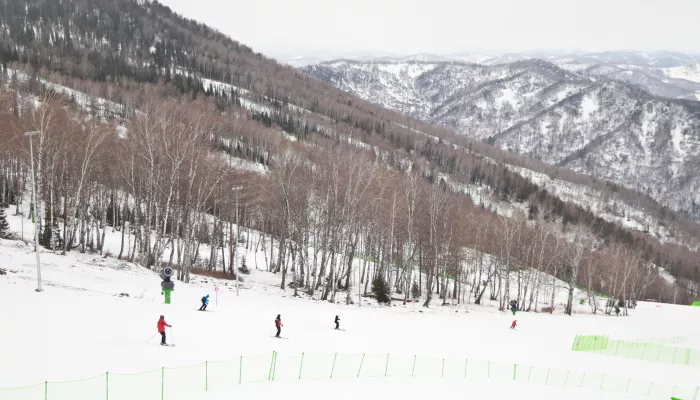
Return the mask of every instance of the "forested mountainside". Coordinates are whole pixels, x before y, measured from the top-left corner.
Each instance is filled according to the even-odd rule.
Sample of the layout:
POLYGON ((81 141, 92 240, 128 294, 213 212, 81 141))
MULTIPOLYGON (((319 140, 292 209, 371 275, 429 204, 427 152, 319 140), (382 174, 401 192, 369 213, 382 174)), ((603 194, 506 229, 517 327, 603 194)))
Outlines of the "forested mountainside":
POLYGON ((359 62, 341 60, 308 67, 303 71, 382 106, 452 129, 463 134, 545 162, 616 183, 649 195, 663 204, 700 222, 700 102, 655 97, 628 84, 603 78, 602 70, 594 77, 568 71, 546 61, 530 60, 490 66, 450 62, 430 63, 419 62, 405 63, 359 62))
MULTIPOLYGON (((8 1, 2 15, 2 65, 6 85, 0 92, 0 202, 13 203, 25 196, 31 176, 25 131, 35 130, 38 196, 43 245, 55 251, 101 251, 101 236, 107 228, 133 231, 138 243, 117 255, 153 268, 164 256, 178 267, 180 279, 187 279, 193 266, 235 274, 232 261, 219 262, 215 245, 209 255, 198 254, 198 242, 234 247, 234 222, 272 237, 280 251, 268 268, 281 274, 281 283, 307 292, 322 291, 322 299, 335 301, 337 292, 348 292, 354 258, 373 260, 363 268, 365 292, 373 279, 387 279, 394 290, 408 297, 409 287, 418 277, 424 291, 447 299, 466 289, 479 301, 486 285, 498 288, 500 302, 505 304, 511 277, 522 279, 525 297, 544 284, 532 270, 547 272, 577 286, 627 299, 655 298, 664 301, 684 302, 697 295, 699 255, 688 247, 624 228, 577 204, 565 202, 502 164, 506 157, 511 165, 531 163, 524 158, 380 107, 275 62, 201 24, 180 17, 156 2, 91 0, 43 1, 8 1), (455 292, 446 291, 448 277, 455 292)), ((693 239, 694 225, 683 226, 681 217, 642 196, 640 200, 681 236, 693 239)))

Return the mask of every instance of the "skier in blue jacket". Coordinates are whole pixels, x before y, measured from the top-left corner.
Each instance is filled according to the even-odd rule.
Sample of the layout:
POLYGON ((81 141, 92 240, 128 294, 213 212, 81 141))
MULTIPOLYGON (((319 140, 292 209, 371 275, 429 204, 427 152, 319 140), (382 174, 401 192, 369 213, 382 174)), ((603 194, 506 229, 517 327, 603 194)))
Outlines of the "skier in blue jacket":
POLYGON ((206 308, 208 304, 209 300, 209 296, 208 294, 201 299, 202 303, 202 305, 199 310, 202 311, 206 311, 206 308))

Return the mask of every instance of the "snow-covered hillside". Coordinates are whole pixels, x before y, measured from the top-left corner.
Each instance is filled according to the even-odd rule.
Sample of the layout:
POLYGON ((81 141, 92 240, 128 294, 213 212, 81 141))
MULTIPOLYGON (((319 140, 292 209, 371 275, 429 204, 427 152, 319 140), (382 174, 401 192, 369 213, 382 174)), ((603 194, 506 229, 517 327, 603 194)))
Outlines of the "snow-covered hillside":
MULTIPOLYGON (((577 399, 598 398, 667 398, 671 393, 691 395, 697 384, 695 368, 624 359, 570 351, 576 334, 606 334, 622 340, 682 336, 690 338, 682 346, 698 348, 698 327, 687 323, 697 309, 643 302, 625 318, 575 313, 574 317, 522 312, 514 317, 491 306, 460 305, 423 309, 398 303, 393 307, 377 307, 373 300, 363 299, 362 307, 292 297, 292 289, 280 290, 274 274, 254 268, 253 255, 240 245, 252 268, 237 297, 233 282, 194 275, 190 283, 177 282, 171 305, 163 304, 157 273, 111 257, 71 252, 64 256, 46 251, 42 253, 43 292, 35 293, 36 275, 33 247, 20 241, 0 240, 0 258, 7 274, 0 277, 0 343, 6 344, 0 364, 0 398, 6 400, 44 398, 63 400, 93 399, 108 393, 109 399, 179 399, 258 398, 275 390, 289 390, 291 398, 299 398, 302 392, 318 393, 319 384, 313 378, 360 379, 336 384, 328 381, 319 386, 331 391, 348 389, 348 393, 365 393, 379 382, 366 376, 388 375, 381 388, 417 388, 403 397, 414 399, 427 388, 446 387, 472 393, 577 399), (173 327, 166 333, 173 347, 161 348, 156 337, 156 321, 161 313, 173 327), (248 386, 262 370, 262 381, 270 379, 271 352, 278 351, 273 382, 248 386), (273 318, 280 313, 283 321, 282 340, 274 339, 273 318), (414 354, 420 359, 412 379, 396 377, 411 366, 414 354), (212 295, 207 313, 196 311, 204 294, 212 295), (362 374, 347 371, 349 365, 362 358, 362 374), (333 330, 334 315, 340 315, 341 331, 333 330), (449 383, 429 377, 441 372, 449 383), (508 330, 512 320, 517 318, 518 330, 508 330), (25 389, 3 389, 31 386, 25 389)), ((31 225, 11 215, 12 230, 31 237, 31 225)), ((107 233, 107 246, 111 251, 119 242, 119 233, 107 233)), ((566 298, 562 291, 558 304, 566 298)), ((576 305, 582 313, 586 305, 576 305)))
MULTIPOLYGON (((307 73, 382 106, 453 129, 468 136, 489 141, 503 148, 583 173, 608 180, 648 194, 661 203, 700 220, 700 179, 697 173, 697 162, 700 155, 700 102, 662 100, 617 80, 595 79, 586 74, 570 72, 546 61, 530 60, 492 66, 457 63, 402 63, 335 61, 304 69, 307 73)), ((620 72, 616 66, 607 69, 595 68, 598 75, 620 72)))
POLYGON ((653 69, 627 65, 619 66, 604 64, 595 64, 583 70, 584 73, 593 76, 620 81, 642 89, 656 96, 678 99, 697 100, 700 95, 700 84, 686 80, 678 76, 671 76, 661 69, 653 69))
MULTIPOLYGON (((510 168, 522 176, 526 177, 541 187, 547 190, 563 200, 577 204, 591 211, 606 220, 616 222, 626 228, 637 231, 644 231, 666 242, 679 243, 667 226, 638 208, 628 205, 614 195, 603 195, 599 192, 585 185, 579 185, 559 179, 553 179, 546 175, 523 168, 510 166, 510 168)), ((688 243, 691 248, 695 243, 688 243)))
POLYGON ((668 77, 687 80, 695 82, 700 83, 700 62, 696 62, 684 66, 669 68, 665 69, 664 71, 668 77))

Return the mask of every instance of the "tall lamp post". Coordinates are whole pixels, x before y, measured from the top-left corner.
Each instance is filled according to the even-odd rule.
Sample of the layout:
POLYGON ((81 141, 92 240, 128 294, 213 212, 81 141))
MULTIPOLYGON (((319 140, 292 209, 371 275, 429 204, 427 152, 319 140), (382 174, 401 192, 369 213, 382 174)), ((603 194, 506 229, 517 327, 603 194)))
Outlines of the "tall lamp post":
POLYGON ((239 278, 238 271, 236 268, 236 260, 238 243, 239 233, 238 205, 238 193, 241 188, 237 187, 232 190, 235 192, 235 210, 236 216, 235 220, 236 226, 236 231, 234 241, 234 248, 233 246, 234 254, 232 255, 233 259, 233 266, 236 282, 236 296, 239 296, 239 278))
POLYGON ((29 136, 30 142, 30 155, 31 161, 32 183, 32 201, 34 205, 35 242, 35 247, 37 267, 37 279, 38 285, 36 291, 40 292, 42 291, 41 278, 40 250, 39 239, 39 219, 40 217, 38 212, 39 208, 37 203, 36 188, 36 177, 34 168, 32 136, 41 132, 39 131, 30 131, 24 133, 24 136, 29 136))

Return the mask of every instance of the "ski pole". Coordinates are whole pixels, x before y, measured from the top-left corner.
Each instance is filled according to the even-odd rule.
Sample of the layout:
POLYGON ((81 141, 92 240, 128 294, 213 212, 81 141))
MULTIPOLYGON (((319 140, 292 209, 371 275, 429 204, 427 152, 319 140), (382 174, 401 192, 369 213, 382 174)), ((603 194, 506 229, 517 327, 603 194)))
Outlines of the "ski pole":
POLYGON ((157 333, 153 335, 147 340, 147 343, 151 341, 153 338, 154 337, 159 334, 157 333))
POLYGON ((171 326, 170 328, 171 333, 173 344, 174 346, 175 344, 174 335, 173 331, 174 332, 173 328, 171 326))

